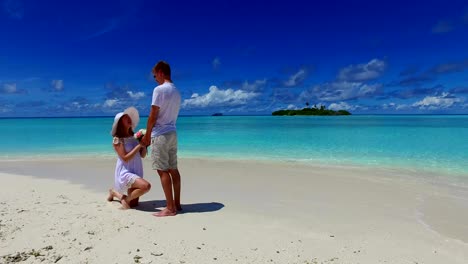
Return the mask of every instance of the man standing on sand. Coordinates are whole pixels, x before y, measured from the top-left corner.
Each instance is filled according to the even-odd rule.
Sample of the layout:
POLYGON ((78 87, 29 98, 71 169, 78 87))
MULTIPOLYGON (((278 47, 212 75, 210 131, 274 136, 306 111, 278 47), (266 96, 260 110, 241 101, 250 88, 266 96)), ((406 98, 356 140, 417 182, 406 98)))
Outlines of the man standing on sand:
POLYGON ((181 97, 179 92, 171 80, 171 70, 169 64, 163 61, 159 61, 153 68, 152 72, 154 77, 159 85, 154 88, 151 108, 147 123, 147 132, 142 140, 142 144, 149 145, 151 136, 151 150, 152 168, 158 172, 167 202, 166 207, 161 211, 152 215, 160 217, 176 215, 177 211, 181 210, 180 198, 181 186, 180 174, 177 165, 177 143, 176 124, 181 102, 181 97))

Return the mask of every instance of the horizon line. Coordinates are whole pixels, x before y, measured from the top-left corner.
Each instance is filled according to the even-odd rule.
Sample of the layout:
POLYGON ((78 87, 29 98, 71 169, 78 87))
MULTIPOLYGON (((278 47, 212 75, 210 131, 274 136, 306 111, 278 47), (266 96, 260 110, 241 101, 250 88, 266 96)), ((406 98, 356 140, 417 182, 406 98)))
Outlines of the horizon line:
MULTIPOLYGON (((7 117, 0 117, 0 119, 39 119, 43 118, 46 119, 51 118, 49 119, 58 118, 104 118, 113 117, 116 115, 102 115, 98 116, 92 115, 94 116, 29 116, 7 117)), ((409 116, 414 115, 421 116, 438 115, 451 116, 455 116, 468 115, 468 113, 454 114, 435 114, 421 113, 399 114, 388 114, 371 113, 367 114, 352 114, 348 116, 396 116, 394 115, 403 116, 409 116)), ((205 115, 180 115, 177 117, 213 117, 220 118, 228 116, 228 117, 243 116, 274 116, 270 114, 260 114, 252 115, 248 114, 242 115, 243 114, 230 115, 214 116, 211 114, 207 114, 205 115)), ((146 116, 140 116, 140 118, 146 118, 149 116, 145 115, 146 116)), ((296 115, 299 116, 304 116, 302 115, 296 115)))

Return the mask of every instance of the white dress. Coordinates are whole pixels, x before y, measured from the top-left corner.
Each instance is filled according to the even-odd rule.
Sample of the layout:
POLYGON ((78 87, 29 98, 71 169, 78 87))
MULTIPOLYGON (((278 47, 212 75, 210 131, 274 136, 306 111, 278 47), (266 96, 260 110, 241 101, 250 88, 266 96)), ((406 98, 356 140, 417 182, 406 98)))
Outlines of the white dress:
MULTIPOLYGON (((116 164, 115 173, 115 182, 114 186, 115 190, 121 193, 126 193, 127 191, 135 181, 135 180, 139 178, 143 178, 143 168, 142 159, 139 152, 137 152, 132 159, 127 162, 123 161, 119 156, 116 164)), ((115 145, 123 142, 126 153, 130 152, 139 142, 132 136, 132 137, 123 138, 113 137, 113 143, 115 145)))

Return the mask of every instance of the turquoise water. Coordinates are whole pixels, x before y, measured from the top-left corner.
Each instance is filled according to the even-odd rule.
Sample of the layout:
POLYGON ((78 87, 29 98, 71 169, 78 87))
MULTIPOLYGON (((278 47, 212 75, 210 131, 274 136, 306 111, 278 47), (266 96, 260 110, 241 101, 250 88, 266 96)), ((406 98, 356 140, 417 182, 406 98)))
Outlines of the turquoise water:
MULTIPOLYGON (((414 168, 468 175, 468 115, 446 116, 414 115, 402 116, 393 116, 291 117, 256 116, 188 117, 180 117, 178 121, 179 157, 207 157, 237 159, 280 160, 346 165, 352 164, 359 165, 414 168)), ((2 141, 1 159, 11 159, 27 157, 59 156, 64 157, 79 155, 114 156, 109 133, 114 117, 104 118, 68 118, 0 119, 0 134, 2 141)), ((139 128, 146 124, 146 118, 142 118, 139 128)))

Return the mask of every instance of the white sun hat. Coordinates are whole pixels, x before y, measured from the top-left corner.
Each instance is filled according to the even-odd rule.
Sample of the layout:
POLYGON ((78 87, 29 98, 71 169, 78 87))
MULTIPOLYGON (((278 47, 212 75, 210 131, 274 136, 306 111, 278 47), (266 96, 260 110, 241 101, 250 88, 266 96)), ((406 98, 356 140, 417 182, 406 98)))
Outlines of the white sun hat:
POLYGON ((127 115, 129 116, 132 121, 132 130, 135 130, 139 122, 139 115, 138 110, 134 107, 130 107, 126 109, 125 108, 124 112, 117 113, 114 119, 114 122, 112 126, 111 135, 114 136, 115 136, 116 131, 118 123, 121 117, 126 114, 127 115))

